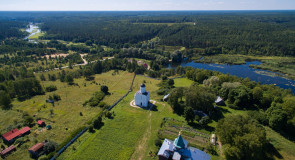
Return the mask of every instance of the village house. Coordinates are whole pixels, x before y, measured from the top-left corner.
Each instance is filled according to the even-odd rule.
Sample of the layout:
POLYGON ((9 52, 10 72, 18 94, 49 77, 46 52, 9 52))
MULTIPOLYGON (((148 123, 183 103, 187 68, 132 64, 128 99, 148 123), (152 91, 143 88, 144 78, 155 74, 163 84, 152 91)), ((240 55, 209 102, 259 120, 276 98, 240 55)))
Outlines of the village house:
POLYGON ((16 149, 14 145, 11 145, 11 146, 7 148, 0 152, 0 154, 3 159, 10 153, 16 150, 16 149))
POLYGON ((179 135, 174 141, 168 140, 170 139, 165 139, 158 153, 159 160, 166 160, 170 159, 175 160, 209 160, 211 159, 210 155, 196 148, 192 147, 188 147, 188 143, 185 139, 184 140, 180 134, 179 135))
POLYGON ((150 97, 150 93, 146 91, 146 87, 145 84, 141 84, 140 89, 139 91, 135 93, 134 97, 135 101, 135 105, 142 107, 148 107, 149 105, 150 97))
POLYGON ((39 126, 39 127, 43 127, 46 126, 45 122, 41 120, 38 120, 37 123, 39 126))
POLYGON ((22 136, 26 135, 30 133, 30 129, 29 127, 25 127, 23 128, 20 130, 19 130, 16 128, 11 131, 8 132, 2 135, 3 140, 4 142, 9 144, 13 143, 16 139, 22 136))
POLYGON ((37 143, 37 144, 33 146, 28 150, 31 156, 31 157, 35 158, 39 157, 39 155, 43 150, 43 148, 45 144, 44 142, 40 143, 37 143))
POLYGON ((216 105, 225 106, 225 103, 223 99, 222 99, 219 95, 215 101, 216 105))

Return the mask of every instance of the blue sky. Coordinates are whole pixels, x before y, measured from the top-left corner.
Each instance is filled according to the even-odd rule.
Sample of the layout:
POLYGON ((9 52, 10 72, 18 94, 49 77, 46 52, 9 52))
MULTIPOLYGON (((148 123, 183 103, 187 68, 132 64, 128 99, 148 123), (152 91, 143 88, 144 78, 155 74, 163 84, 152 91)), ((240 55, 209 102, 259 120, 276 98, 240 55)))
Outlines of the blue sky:
POLYGON ((69 11, 67 10, 76 11, 82 10, 85 11, 94 11, 127 10, 295 10, 295 0, 0 0, 0 10, 3 11, 55 11, 69 11))

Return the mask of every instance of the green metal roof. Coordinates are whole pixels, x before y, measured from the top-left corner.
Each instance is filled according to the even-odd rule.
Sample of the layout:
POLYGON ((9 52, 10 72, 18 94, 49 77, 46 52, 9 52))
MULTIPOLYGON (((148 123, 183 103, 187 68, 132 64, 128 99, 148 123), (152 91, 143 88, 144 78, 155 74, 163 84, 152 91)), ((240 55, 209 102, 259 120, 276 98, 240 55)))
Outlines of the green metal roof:
POLYGON ((181 135, 179 135, 175 140, 173 144, 178 148, 185 148, 185 144, 183 139, 181 135))

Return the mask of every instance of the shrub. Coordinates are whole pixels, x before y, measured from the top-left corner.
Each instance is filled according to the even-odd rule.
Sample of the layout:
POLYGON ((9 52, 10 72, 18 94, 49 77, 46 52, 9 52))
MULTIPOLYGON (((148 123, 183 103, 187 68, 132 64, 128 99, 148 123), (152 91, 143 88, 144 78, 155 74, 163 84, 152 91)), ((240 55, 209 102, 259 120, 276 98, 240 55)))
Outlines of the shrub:
POLYGON ((47 91, 45 92, 51 92, 57 90, 57 87, 54 85, 49 85, 51 86, 47 86, 45 90, 47 91))
POLYGON ((157 138, 155 141, 155 145, 158 147, 161 147, 162 143, 161 139, 157 138))

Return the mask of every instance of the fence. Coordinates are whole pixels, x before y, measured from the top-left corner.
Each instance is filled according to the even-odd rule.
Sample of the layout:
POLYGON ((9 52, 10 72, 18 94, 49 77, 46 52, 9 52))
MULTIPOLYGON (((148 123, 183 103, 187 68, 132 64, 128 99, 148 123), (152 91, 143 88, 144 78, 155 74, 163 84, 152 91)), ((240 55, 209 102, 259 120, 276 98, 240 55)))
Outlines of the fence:
MULTIPOLYGON (((68 143, 57 152, 58 153, 54 155, 50 160, 54 160, 62 153, 74 142, 83 134, 87 131, 88 127, 85 128, 78 134, 68 143)), ((124 95, 112 105, 107 109, 109 111, 114 107, 123 99, 132 91, 132 87, 136 76, 136 73, 134 76, 130 87, 126 94, 124 95)), ((103 113, 102 113, 98 116, 102 117, 103 113)))

